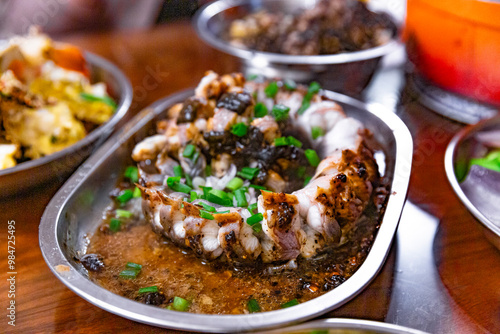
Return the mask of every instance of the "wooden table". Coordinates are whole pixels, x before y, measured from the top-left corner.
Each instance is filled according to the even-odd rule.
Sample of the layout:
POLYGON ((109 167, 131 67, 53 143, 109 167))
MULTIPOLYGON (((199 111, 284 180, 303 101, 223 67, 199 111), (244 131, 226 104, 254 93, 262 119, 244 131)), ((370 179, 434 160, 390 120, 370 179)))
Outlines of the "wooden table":
MULTIPOLYGON (((432 317, 433 297, 421 306, 414 302, 418 296, 404 295, 418 287, 418 277, 404 277, 404 272, 396 270, 397 262, 405 244, 394 247, 385 266, 374 282, 352 301, 327 315, 329 317, 345 317, 411 324, 415 327, 437 333, 500 333, 500 252, 487 242, 474 219, 460 203, 446 180, 443 159, 445 149, 450 137, 462 126, 434 114, 417 103, 411 94, 407 94, 398 113, 412 131, 415 147, 414 162, 409 194, 409 200, 416 205, 404 215, 400 227, 419 229, 420 219, 412 216, 416 209, 437 221, 438 232, 430 250, 435 259, 425 264, 436 273, 437 285, 446 314, 429 326, 425 317, 432 317), (400 305, 394 310, 396 297, 403 301, 401 305, 415 306, 413 313, 420 321, 406 322, 400 305)), ((66 288, 51 272, 44 262, 38 244, 38 225, 44 209, 59 185, 54 184, 41 189, 34 189, 31 193, 0 202, 1 239, 0 244, 0 261, 3 272, 0 286, 1 332, 36 333, 64 332, 81 333, 97 333, 162 332, 163 330, 130 321, 102 310, 85 301, 66 288), (7 223, 10 219, 16 221, 16 327, 7 326, 7 223)), ((80 35, 64 36, 63 39, 109 59, 122 69, 130 79, 135 92, 131 115, 154 101, 176 91, 195 86, 208 68, 223 73, 237 70, 238 66, 234 59, 203 44, 198 38, 188 22, 181 22, 143 31, 115 32, 92 35, 80 35)), ((419 259, 420 254, 405 254, 406 264, 411 267, 411 258, 419 259)))

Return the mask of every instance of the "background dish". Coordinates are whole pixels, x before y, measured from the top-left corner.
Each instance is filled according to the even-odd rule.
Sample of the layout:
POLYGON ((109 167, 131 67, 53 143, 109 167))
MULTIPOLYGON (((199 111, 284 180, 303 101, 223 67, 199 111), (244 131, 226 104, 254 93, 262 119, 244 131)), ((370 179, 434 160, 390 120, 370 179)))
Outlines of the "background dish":
POLYGON ((108 193, 113 188, 130 158, 130 153, 137 142, 154 132, 156 121, 161 118, 168 107, 189 97, 193 91, 185 91, 160 100, 144 110, 126 125, 79 168, 49 203, 42 218, 39 230, 40 247, 45 260, 52 271, 66 286, 83 298, 101 308, 129 319, 156 326, 188 330, 232 332, 282 326, 295 322, 312 318, 342 305, 351 299, 372 281, 385 261, 395 234, 406 196, 411 166, 412 142, 409 131, 400 119, 393 114, 364 104, 346 96, 331 92, 326 92, 327 97, 339 103, 348 115, 359 119, 370 129, 386 154, 385 173, 392 180, 391 193, 381 227, 365 262, 351 278, 333 291, 291 309, 245 315, 228 315, 224 316, 182 313, 170 311, 138 303, 112 293, 89 281, 85 269, 73 259, 84 254, 88 243, 88 236, 101 224, 101 214, 110 201, 108 193))
POLYGON ((500 250, 500 218, 498 214, 498 205, 500 190, 500 173, 488 170, 481 167, 475 166, 473 176, 475 179, 474 184, 470 184, 467 176, 471 159, 481 157, 485 155, 486 151, 485 145, 480 140, 481 135, 489 131, 500 131, 500 117, 496 117, 491 119, 480 122, 475 125, 467 127, 455 135, 449 144, 445 156, 445 164, 446 174, 451 185, 456 194, 469 211, 483 226, 486 237, 500 250))
POLYGON ((125 115, 131 105, 133 93, 129 80, 125 76, 118 68, 106 60, 96 55, 86 52, 85 57, 90 66, 91 82, 103 82, 107 85, 109 93, 117 103, 116 111, 108 121, 97 128, 75 144, 57 152, 38 159, 27 161, 8 169, 0 170, 1 197, 13 196, 19 193, 45 184, 52 181, 62 183, 93 151, 97 147, 111 134, 119 122, 125 115))
MULTIPOLYGON (((256 2, 245 0, 220 0, 207 5, 198 11, 194 19, 194 24, 200 38, 213 47, 239 58, 243 73, 248 74, 256 74, 263 75, 269 78, 278 77, 284 79, 290 79, 304 84, 316 79, 324 88, 348 94, 357 95, 366 87, 374 73, 382 57, 395 50, 399 46, 395 36, 388 44, 361 51, 328 55, 306 56, 287 55, 241 49, 231 45, 220 36, 234 19, 240 18, 259 9, 282 10, 289 13, 314 6, 317 0, 309 1, 287 0, 265 0, 256 2)), ((377 9, 384 9, 378 5, 377 9)))

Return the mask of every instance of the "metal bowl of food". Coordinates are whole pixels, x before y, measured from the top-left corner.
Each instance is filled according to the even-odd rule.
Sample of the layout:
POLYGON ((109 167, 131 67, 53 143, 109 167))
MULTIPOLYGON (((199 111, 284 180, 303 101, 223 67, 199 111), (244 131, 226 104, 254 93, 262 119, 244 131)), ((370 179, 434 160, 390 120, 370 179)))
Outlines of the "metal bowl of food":
MULTIPOLYGON (((289 308, 250 314, 212 314, 177 312, 167 308, 153 306, 123 297, 95 283, 91 275, 79 260, 87 253, 94 236, 103 224, 103 212, 117 201, 109 196, 123 176, 124 168, 130 163, 132 150, 139 142, 156 133, 156 122, 166 119, 168 110, 192 95, 192 90, 170 96, 155 103, 140 113, 109 140, 78 169, 53 198, 45 210, 39 229, 39 240, 42 253, 48 265, 58 279, 74 292, 91 303, 110 312, 132 320, 160 327, 199 331, 222 332, 236 332, 281 327, 312 318, 345 304, 363 290, 376 276, 381 269, 390 250, 405 200, 411 167, 412 151, 411 135, 402 121, 395 115, 380 107, 365 104, 344 95, 328 91, 323 92, 328 100, 334 101, 343 108, 347 116, 357 119, 372 133, 382 155, 380 163, 384 177, 388 179, 387 200, 383 217, 376 235, 364 261, 346 281, 328 292, 322 290, 322 295, 289 308)), ((209 291, 224 290, 218 279, 215 288, 209 291)), ((160 272, 180 272, 185 277, 183 270, 165 270, 160 272)), ((211 299, 212 304, 219 305, 219 301, 211 299)), ((130 250, 129 243, 120 243, 130 250)), ((231 313, 232 309, 228 309, 220 313, 231 313)), ((124 259, 122 251, 117 258, 124 259)), ((165 279, 166 289, 169 282, 176 283, 165 279)), ((152 277, 146 273, 143 278, 152 277)), ((191 262, 194 266, 201 262, 191 262)), ((177 261, 161 261, 172 263, 177 261)))
POLYGON ((374 321, 354 319, 345 319, 339 318, 337 319, 326 319, 313 321, 298 325, 286 328, 264 332, 266 334, 304 334, 308 333, 341 334, 425 334, 425 332, 419 330, 392 324, 374 321))
POLYGON ((495 117, 465 128, 455 135, 449 144, 445 156, 445 168, 448 179, 453 189, 461 201, 469 211, 481 224, 487 239, 500 249, 500 215, 498 209, 498 201, 500 194, 500 117, 495 117))
MULTIPOLYGON (((132 90, 129 80, 117 67, 108 61, 94 54, 86 52, 81 55, 76 48, 70 46, 71 50, 79 56, 85 67, 90 84, 100 83, 99 85, 105 100, 112 108, 108 117, 105 121, 99 121, 100 125, 96 125, 89 121, 83 121, 77 124, 72 120, 72 124, 78 126, 79 131, 78 135, 80 139, 69 145, 53 150, 49 153, 45 152, 37 152, 25 157, 26 150, 30 149, 28 144, 5 145, 2 147, 17 146, 19 157, 8 157, 12 164, 0 168, 1 197, 13 196, 20 193, 43 185, 49 182, 56 182, 61 184, 112 132, 125 115, 129 108, 132 100, 132 90)), ((36 126, 43 127, 40 123, 41 115, 38 121, 31 121, 29 117, 24 118, 26 122, 30 121, 30 126, 36 129, 29 134, 39 133, 41 136, 33 135, 33 142, 39 139, 46 146, 57 145, 58 138, 54 135, 49 141, 45 140, 43 131, 51 131, 52 127, 47 130, 39 130, 36 126), (40 125, 32 125, 36 122, 40 125)), ((39 114, 48 112, 42 108, 51 108, 58 103, 48 97, 49 105, 31 109, 35 110, 41 110, 39 114)), ((12 136, 7 133, 7 116, 4 115, 3 123, 4 131, 0 137, 4 140, 12 136)), ((10 124, 15 131, 27 123, 21 122, 10 124)), ((100 99, 92 94, 87 94, 83 96, 90 101, 100 99)), ((52 70, 61 73, 71 73, 71 71, 66 72, 50 64, 52 70)), ((33 111, 27 111, 26 114, 36 115, 33 111)), ((21 131, 18 135, 22 139, 24 135, 21 131)), ((42 91, 48 85, 40 86, 42 91)), ((4 156, 0 156, 1 160, 6 161, 4 156)), ((49 111, 52 116, 56 112, 49 111)), ((0 144, 5 144, 2 140, 0 144)))
MULTIPOLYGON (((263 75, 270 78, 275 77, 306 83, 317 80, 325 88, 342 93, 354 95, 358 94, 366 87, 375 71, 382 57, 394 51, 398 46, 396 27, 387 14, 378 20, 388 23, 386 32, 380 34, 383 40, 369 47, 353 45, 347 47, 339 46, 346 42, 336 36, 323 37, 331 42, 321 42, 317 40, 318 33, 314 32, 316 28, 303 28, 301 41, 294 43, 296 39, 289 40, 288 36, 298 33, 294 32, 267 39, 267 45, 255 45, 246 47, 239 41, 231 42, 231 31, 236 31, 234 35, 242 35, 239 31, 245 29, 244 23, 242 29, 231 26, 236 22, 241 22, 247 15, 258 12, 275 13, 284 14, 285 18, 278 16, 272 18, 276 24, 283 24, 287 21, 292 21, 288 29, 292 30, 297 25, 291 19, 297 12, 309 17, 305 19, 309 23, 314 15, 324 17, 319 14, 317 6, 322 1, 300 1, 278 0, 250 1, 246 0, 220 0, 207 5, 198 11, 195 17, 194 22, 198 35, 211 46, 236 57, 241 61, 242 69, 247 75, 263 75), (270 51, 258 51, 251 47, 256 47, 266 50, 268 45, 276 45, 283 42, 284 46, 278 50, 275 48, 270 51), (318 44, 332 45, 336 47, 323 47, 307 44, 307 40, 311 40, 318 44), (305 48, 308 54, 303 54, 305 48)), ((255 36, 254 40, 263 40, 262 36, 255 36)), ((346 20, 343 27, 349 27, 350 23, 346 20)), ((353 1, 358 6, 366 6, 357 1, 353 1)), ((254 29, 255 25, 250 24, 249 30, 254 29)), ((384 10, 379 5, 377 10, 384 10)), ((335 34, 351 34, 344 32, 335 34)), ((336 2, 331 2, 334 7, 336 2)), ((324 20, 333 21, 328 18, 324 20)), ((323 12, 328 13, 328 9, 323 12)))

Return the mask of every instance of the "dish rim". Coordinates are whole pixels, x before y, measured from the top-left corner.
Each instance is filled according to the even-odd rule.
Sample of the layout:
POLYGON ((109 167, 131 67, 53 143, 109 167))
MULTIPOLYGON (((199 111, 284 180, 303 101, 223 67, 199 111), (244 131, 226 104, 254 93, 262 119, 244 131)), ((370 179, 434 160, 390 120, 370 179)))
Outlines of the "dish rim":
POLYGON ((65 156, 74 153, 96 141, 100 138, 102 134, 107 133, 112 131, 120 120, 121 121, 131 106, 133 96, 133 92, 131 84, 129 80, 119 68, 111 62, 104 58, 93 53, 85 51, 84 56, 87 62, 91 65, 110 73, 122 87, 123 91, 117 104, 116 109, 111 118, 86 135, 83 139, 61 150, 37 159, 30 160, 20 163, 13 167, 0 170, 0 177, 6 176, 31 169, 33 169, 64 157, 65 156))
POLYGON ((327 312, 344 304, 361 292, 376 276, 385 262, 392 244, 406 198, 410 174, 413 148, 412 140, 409 130, 398 116, 379 105, 369 105, 342 94, 325 91, 326 96, 338 102, 344 103, 372 114, 382 122, 392 131, 395 141, 395 162, 391 191, 382 223, 369 253, 364 262, 352 277, 335 289, 309 301, 290 308, 260 313, 233 315, 220 315, 198 314, 171 311, 139 303, 130 299, 117 295, 94 283, 80 273, 66 258, 58 241, 57 232, 63 209, 69 200, 95 168, 101 164, 105 155, 117 149, 159 113, 175 103, 181 101, 192 94, 192 88, 166 97, 154 103, 142 111, 113 136, 78 169, 51 200, 42 217, 39 229, 39 242, 43 257, 51 270, 70 290, 91 303, 107 311, 138 322, 165 328, 209 332, 230 332, 271 328, 292 324, 310 319, 327 312), (55 267, 62 264, 70 267, 70 272, 58 273, 55 267))
POLYGON ((499 226, 491 221, 480 211, 476 207, 469 199, 467 195, 463 191, 457 178, 454 169, 454 158, 460 144, 466 139, 475 133, 482 130, 484 128, 492 125, 496 125, 500 127, 500 116, 484 120, 483 120, 473 125, 466 126, 457 133, 451 140, 446 149, 444 158, 445 170, 448 181, 457 196, 471 214, 485 227, 496 235, 496 237, 500 239, 500 226, 499 226))
MULTIPOLYGON (((193 18, 194 27, 199 37, 208 44, 217 49, 236 57, 255 63, 264 62, 276 64, 297 65, 319 65, 342 64, 362 61, 381 57, 390 53, 399 47, 397 35, 393 36, 389 42, 382 45, 359 51, 341 53, 329 55, 291 55, 242 49, 234 46, 211 33, 207 22, 216 15, 228 9, 240 6, 249 2, 246 0, 219 0, 214 2, 206 4, 198 10, 193 18)), ((266 0, 269 1, 284 1, 282 0, 266 0)))

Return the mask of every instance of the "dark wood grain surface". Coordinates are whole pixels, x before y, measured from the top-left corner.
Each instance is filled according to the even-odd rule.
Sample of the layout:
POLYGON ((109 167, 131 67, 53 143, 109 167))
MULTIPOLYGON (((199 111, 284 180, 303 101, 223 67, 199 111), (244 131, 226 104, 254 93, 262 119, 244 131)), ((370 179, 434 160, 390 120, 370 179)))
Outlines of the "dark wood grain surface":
MULTIPOLYGON (((399 113, 412 132, 415 147, 414 162, 409 194, 409 199, 421 208, 439 219, 439 229, 434 248, 437 269, 443 286, 443 293, 450 297, 451 322, 445 323, 438 333, 500 333, 500 253, 485 238, 477 223, 456 198, 446 179, 443 160, 445 148, 450 138, 462 126, 436 115, 415 102, 411 94, 407 94, 399 113)), ((0 202, 0 260, 2 271, 0 287, 0 332, 27 333, 156 333, 164 330, 137 323, 106 312, 83 300, 63 285, 51 272, 44 262, 38 244, 38 225, 45 207, 60 185, 53 184, 0 202), (8 326, 7 295, 9 287, 7 283, 7 222, 15 220, 16 232, 16 327, 8 326)), ((121 68, 130 79, 135 92, 130 116, 157 99, 183 89, 195 86, 206 70, 212 69, 220 73, 238 70, 238 64, 230 57, 206 46, 198 39, 188 21, 158 27, 151 30, 65 36, 64 40, 107 58, 121 68)), ((395 255, 393 250, 382 271, 366 289, 352 301, 327 315, 331 317, 344 317, 384 321, 390 303, 394 270, 395 255)))

